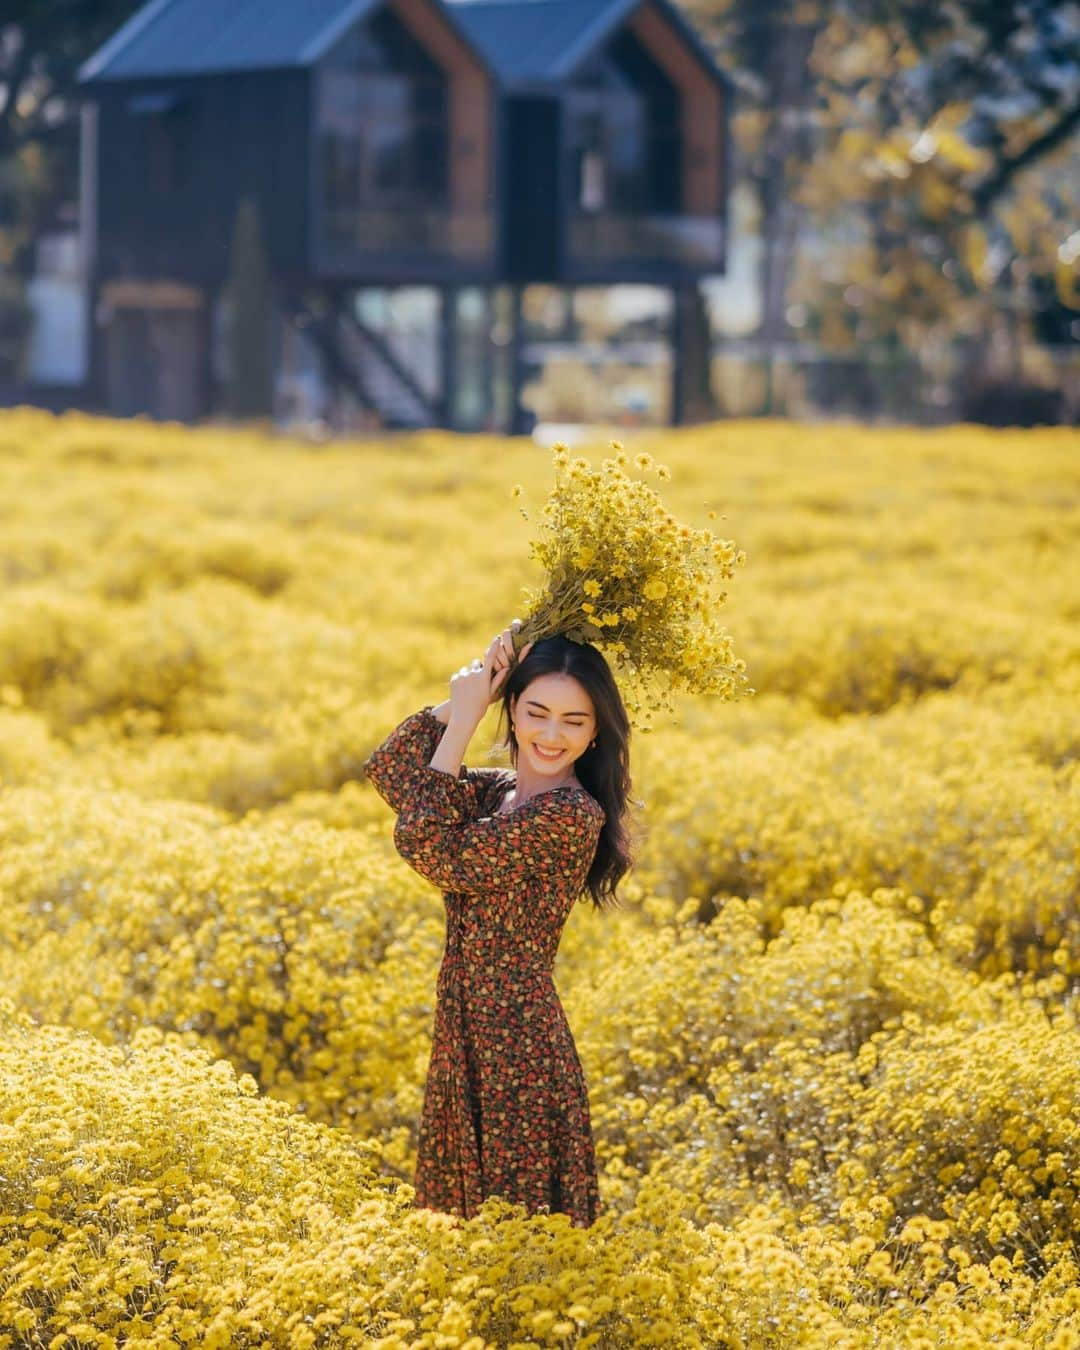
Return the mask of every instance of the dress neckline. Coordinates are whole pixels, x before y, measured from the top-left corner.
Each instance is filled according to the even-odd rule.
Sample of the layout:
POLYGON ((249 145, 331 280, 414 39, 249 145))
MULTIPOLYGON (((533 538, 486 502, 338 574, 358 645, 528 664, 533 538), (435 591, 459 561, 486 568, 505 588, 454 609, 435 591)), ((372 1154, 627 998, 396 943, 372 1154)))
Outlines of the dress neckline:
POLYGON ((506 810, 499 809, 506 796, 516 787, 516 778, 511 778, 507 782, 499 798, 499 802, 492 814, 498 816, 509 815, 527 806, 539 798, 568 790, 576 790, 591 795, 580 783, 572 783, 562 784, 550 789, 546 789, 533 795, 524 801, 506 810))

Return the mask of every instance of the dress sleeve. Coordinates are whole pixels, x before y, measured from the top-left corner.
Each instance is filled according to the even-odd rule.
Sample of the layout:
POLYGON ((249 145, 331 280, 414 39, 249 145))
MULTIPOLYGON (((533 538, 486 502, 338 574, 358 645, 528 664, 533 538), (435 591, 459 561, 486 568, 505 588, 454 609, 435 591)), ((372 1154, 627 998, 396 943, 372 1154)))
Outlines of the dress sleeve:
POLYGON ((470 819, 468 787, 462 780, 430 767, 413 781, 411 798, 398 817, 393 837, 399 853, 418 873, 444 890, 476 894, 519 884, 527 877, 538 877, 559 888, 582 893, 603 823, 603 811, 582 794, 553 791, 541 794, 512 812, 470 819))
MULTIPOLYGON (((413 796, 415 784, 428 768, 446 727, 436 716, 429 705, 405 719, 368 758, 364 765, 366 775, 378 792, 395 811, 400 811, 405 803, 413 796)), ((463 778, 466 772, 463 766, 461 773, 463 778)))

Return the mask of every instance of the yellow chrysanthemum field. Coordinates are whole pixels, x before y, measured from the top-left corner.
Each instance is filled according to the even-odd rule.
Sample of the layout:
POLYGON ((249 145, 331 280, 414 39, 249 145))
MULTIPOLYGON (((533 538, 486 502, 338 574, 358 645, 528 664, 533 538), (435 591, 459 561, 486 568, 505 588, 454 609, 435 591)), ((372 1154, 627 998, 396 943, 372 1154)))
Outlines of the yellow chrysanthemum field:
MULTIPOLYGON (((604 1210, 591 1230, 492 1200, 468 1223, 411 1208, 411 1177, 443 929, 441 898, 394 855, 389 812, 361 776, 364 757, 406 713, 444 696, 447 678, 516 613, 542 573, 510 492, 541 502, 551 486, 551 454, 526 443, 436 434, 320 447, 248 432, 101 421, 20 410, 0 417, 0 1349, 110 1347, 730 1347, 735 1350, 1080 1346, 1080 437, 1072 431, 896 430, 744 422, 636 438, 625 448, 671 466, 659 492, 675 519, 735 541, 747 556, 721 612, 754 697, 676 696, 631 748, 644 837, 621 911, 574 907, 554 973, 589 1083, 604 1210)), ((496 727, 493 713, 469 757, 482 764, 496 727)))

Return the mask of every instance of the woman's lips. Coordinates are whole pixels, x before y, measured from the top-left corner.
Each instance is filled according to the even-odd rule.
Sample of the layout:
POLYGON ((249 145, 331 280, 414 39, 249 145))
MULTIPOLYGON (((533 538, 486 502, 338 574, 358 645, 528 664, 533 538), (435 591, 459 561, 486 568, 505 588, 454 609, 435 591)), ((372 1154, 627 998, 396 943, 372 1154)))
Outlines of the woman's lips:
POLYGON ((560 757, 564 752, 560 750, 553 752, 549 752, 539 746, 534 744, 532 748, 539 757, 549 762, 553 762, 560 757))

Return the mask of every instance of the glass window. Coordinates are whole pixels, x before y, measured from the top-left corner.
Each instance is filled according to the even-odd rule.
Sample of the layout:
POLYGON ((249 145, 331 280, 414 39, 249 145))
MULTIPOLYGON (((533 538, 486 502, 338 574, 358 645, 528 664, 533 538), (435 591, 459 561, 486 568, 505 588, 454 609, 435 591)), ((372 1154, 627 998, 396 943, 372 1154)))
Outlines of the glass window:
POLYGON ((605 168, 605 157, 600 149, 587 149, 580 154, 579 203, 585 211, 601 211, 606 207, 608 199, 605 168))
POLYGON ((319 120, 325 207, 332 221, 368 210, 426 208, 446 205, 449 173, 448 94, 446 76, 390 10, 382 10, 367 24, 356 27, 334 50, 319 75, 319 120))
POLYGON ((681 208, 681 107, 678 91, 639 41, 625 30, 587 67, 575 84, 568 106, 568 131, 576 207, 583 212, 646 213, 678 213, 681 208))

